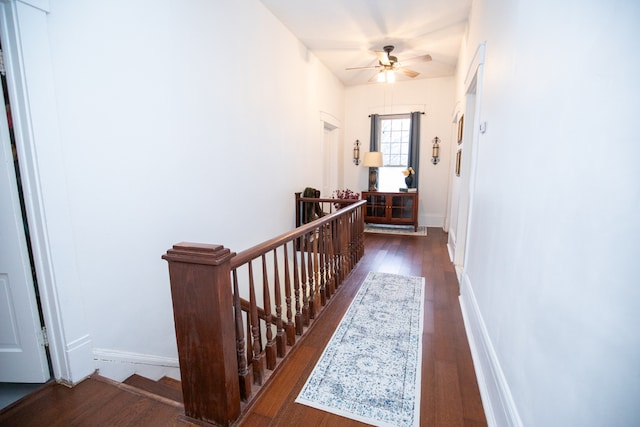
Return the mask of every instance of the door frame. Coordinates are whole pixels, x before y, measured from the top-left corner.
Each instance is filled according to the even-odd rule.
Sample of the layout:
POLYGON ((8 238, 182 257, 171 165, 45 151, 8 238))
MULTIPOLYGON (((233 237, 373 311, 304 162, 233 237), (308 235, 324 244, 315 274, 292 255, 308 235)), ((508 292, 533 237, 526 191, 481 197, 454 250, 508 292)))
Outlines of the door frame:
POLYGON ((320 118, 322 125, 322 156, 323 160, 322 175, 322 189, 321 196, 325 198, 331 197, 333 191, 337 190, 342 187, 343 175, 342 151, 340 141, 340 131, 341 125, 340 120, 328 113, 321 111, 320 118))
POLYGON ((480 131, 480 107, 482 95, 482 88, 483 70, 485 59, 485 41, 478 46, 468 70, 465 80, 465 121, 463 131, 461 174, 460 172, 461 181, 458 196, 457 214, 455 231, 456 235, 455 251, 453 255, 453 262, 460 285, 464 275, 466 263, 468 259, 469 247, 468 243, 472 231, 473 201, 474 197, 478 155, 478 146, 480 131))
MULTIPOLYGON (((2 291, 0 298, 6 311, 4 315, 8 317, 0 326, 9 339, 5 342, 1 351, 2 365, 3 370, 0 374, 0 382, 17 383, 43 384, 51 379, 51 364, 43 334, 42 315, 36 292, 37 288, 28 241, 29 234, 21 205, 21 195, 18 169, 14 167, 15 157, 10 125, 11 107, 0 118, 0 156, 6 168, 0 172, 0 191, 2 195, 2 238, 0 242, 2 254, 0 279, 2 291)), ((4 96, 4 86, 2 98, 6 105, 10 105, 9 98, 4 96)))
POLYGON ((3 41, 4 57, 15 138, 31 241, 42 310, 46 329, 52 368, 55 380, 62 383, 75 384, 94 372, 92 345, 84 312, 84 306, 73 301, 70 296, 79 294, 79 282, 75 268, 75 260, 63 255, 75 252, 70 238, 71 220, 66 202, 56 203, 61 199, 66 199, 66 186, 62 185, 53 202, 50 192, 45 199, 44 188, 64 183, 64 170, 62 162, 56 162, 61 156, 54 84, 47 26, 48 0, 0 0, 0 37, 3 41), (39 174, 43 163, 54 168, 47 169, 47 179, 55 181, 43 183, 39 174), (56 211, 54 216, 47 216, 47 210, 52 204, 56 211), (66 239, 58 238, 67 235, 66 239))

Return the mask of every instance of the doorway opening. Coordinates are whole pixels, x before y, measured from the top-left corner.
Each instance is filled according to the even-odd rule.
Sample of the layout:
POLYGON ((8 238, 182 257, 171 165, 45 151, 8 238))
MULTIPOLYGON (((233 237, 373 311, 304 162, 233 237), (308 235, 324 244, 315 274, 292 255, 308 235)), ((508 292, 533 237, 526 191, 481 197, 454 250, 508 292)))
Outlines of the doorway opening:
POLYGON ((330 198, 335 191, 342 185, 343 177, 343 161, 341 157, 342 150, 340 138, 340 131, 341 125, 339 120, 330 114, 320 111, 320 121, 322 128, 322 147, 321 151, 322 161, 322 168, 321 197, 326 198, 330 198))

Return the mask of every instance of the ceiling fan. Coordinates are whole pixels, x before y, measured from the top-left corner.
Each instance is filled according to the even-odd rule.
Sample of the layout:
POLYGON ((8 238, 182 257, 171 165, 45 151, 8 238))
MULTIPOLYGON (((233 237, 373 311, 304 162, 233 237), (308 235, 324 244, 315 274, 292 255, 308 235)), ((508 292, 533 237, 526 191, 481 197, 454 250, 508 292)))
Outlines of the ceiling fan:
POLYGON ((431 56, 427 54, 409 59, 400 63, 396 56, 391 55, 391 53, 394 49, 394 45, 388 45, 383 47, 383 51, 377 51, 375 52, 378 58, 378 65, 363 67, 354 67, 346 68, 346 70, 373 69, 378 69, 378 72, 368 81, 386 82, 391 83, 395 82, 395 73, 399 73, 414 79, 419 73, 403 66, 404 64, 419 62, 427 62, 432 60, 431 56))

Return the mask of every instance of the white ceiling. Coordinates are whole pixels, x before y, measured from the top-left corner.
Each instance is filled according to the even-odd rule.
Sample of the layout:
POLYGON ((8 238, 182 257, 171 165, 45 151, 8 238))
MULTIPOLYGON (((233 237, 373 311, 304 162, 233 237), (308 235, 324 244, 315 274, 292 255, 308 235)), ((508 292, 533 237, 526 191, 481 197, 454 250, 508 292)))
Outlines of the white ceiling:
MULTIPOLYGON (((373 66, 379 64, 374 51, 381 51, 384 45, 395 45, 393 53, 402 65, 403 60, 428 54, 432 57, 432 61, 407 64, 407 67, 420 73, 415 79, 448 76, 454 74, 460 44, 464 33, 472 0, 325 0, 321 1, 299 0, 261 0, 264 5, 311 51, 346 85, 368 84, 370 78, 376 74, 376 69, 345 71, 347 67, 373 66)), ((405 76, 399 76, 398 81, 411 79, 405 76)))

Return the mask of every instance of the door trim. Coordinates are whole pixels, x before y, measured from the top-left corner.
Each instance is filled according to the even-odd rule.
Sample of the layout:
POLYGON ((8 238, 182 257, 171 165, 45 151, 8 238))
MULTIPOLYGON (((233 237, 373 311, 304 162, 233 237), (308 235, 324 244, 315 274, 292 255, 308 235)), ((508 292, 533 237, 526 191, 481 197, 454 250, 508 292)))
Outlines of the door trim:
POLYGON ((73 301, 72 295, 79 296, 79 282, 75 268, 75 258, 64 256, 74 252, 71 238, 71 221, 66 200, 66 186, 57 184, 64 183, 64 173, 62 161, 56 162, 61 156, 52 67, 47 28, 48 0, 23 2, 12 0, 0 2, 0 36, 3 42, 7 81, 20 168, 34 259, 45 325, 47 329, 52 368, 55 379, 60 382, 75 384, 90 375, 94 370, 91 339, 84 314, 84 306, 73 301), (55 167, 48 169, 47 186, 57 186, 57 191, 45 202, 40 170, 42 163, 55 167), (54 204, 56 211, 56 217, 47 216, 45 207, 54 204), (51 239, 66 234, 66 239, 51 239), (54 259, 53 252, 61 254, 54 259))
POLYGON ((461 283, 466 272, 466 267, 468 263, 469 247, 469 237, 472 231, 473 203, 475 191, 475 184, 479 144, 480 101, 482 96, 482 87, 483 69, 485 58, 485 43, 483 42, 478 47, 470 64, 465 80, 465 127, 463 131, 461 178, 458 194, 455 234, 455 246, 453 250, 453 260, 459 283, 461 283))
POLYGON ((464 132, 464 138, 471 142, 471 150, 467 150, 467 164, 463 165, 468 180, 467 186, 468 190, 468 200, 463 255, 462 275, 466 274, 466 267, 468 263, 469 249, 469 237, 472 231, 472 222, 475 191, 477 165, 479 146, 479 140, 480 108, 482 96, 483 71, 485 59, 485 51, 486 43, 482 42, 478 46, 465 81, 465 95, 473 100, 473 105, 466 104, 466 110, 472 112, 472 119, 470 124, 464 132))

